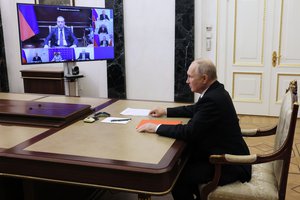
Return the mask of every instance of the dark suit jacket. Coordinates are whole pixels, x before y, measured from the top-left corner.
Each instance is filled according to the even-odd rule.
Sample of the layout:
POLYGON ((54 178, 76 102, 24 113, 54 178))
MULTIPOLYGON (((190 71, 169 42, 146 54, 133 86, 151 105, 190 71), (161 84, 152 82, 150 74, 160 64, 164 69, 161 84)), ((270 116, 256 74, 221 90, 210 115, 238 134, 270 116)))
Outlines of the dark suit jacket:
MULTIPOLYGON (((44 45, 48 45, 48 42, 51 41, 51 46, 59 46, 59 44, 57 44, 59 31, 58 28, 53 28, 51 32, 47 37, 45 40, 44 45)), ((77 45, 78 45, 78 41, 77 39, 69 28, 64 28, 63 31, 64 29, 65 38, 67 43, 67 47, 69 47, 74 44, 77 45)))
MULTIPOLYGON (((224 88, 223 84, 215 81, 206 91, 202 98, 199 99, 197 103, 189 106, 185 106, 167 109, 167 113, 168 117, 184 117, 191 118, 186 125, 161 125, 156 132, 160 135, 185 140, 191 149, 191 154, 190 161, 195 162, 201 161, 208 162, 209 155, 216 154, 230 154, 247 155, 249 154, 249 150, 242 137, 238 118, 233 104, 231 98, 228 93, 224 88)), ((251 176, 251 166, 240 166, 243 172, 240 178, 242 182, 250 180, 251 176)))
POLYGON ((38 63, 42 62, 41 57, 37 56, 33 57, 33 60, 32 61, 36 63, 38 63))
POLYGON ((108 33, 108 31, 106 27, 100 27, 98 31, 98 34, 103 33, 109 34, 108 33))
POLYGON ((107 44, 109 44, 107 40, 104 41, 103 39, 100 43, 100 46, 105 46, 105 47, 109 45, 107 44))
POLYGON ((82 60, 84 56, 82 55, 85 54, 85 60, 90 60, 90 56, 89 52, 84 52, 86 53, 80 53, 78 58, 76 59, 81 60, 82 60))
POLYGON ((100 14, 100 20, 104 20, 105 19, 109 20, 108 16, 103 14, 100 14))

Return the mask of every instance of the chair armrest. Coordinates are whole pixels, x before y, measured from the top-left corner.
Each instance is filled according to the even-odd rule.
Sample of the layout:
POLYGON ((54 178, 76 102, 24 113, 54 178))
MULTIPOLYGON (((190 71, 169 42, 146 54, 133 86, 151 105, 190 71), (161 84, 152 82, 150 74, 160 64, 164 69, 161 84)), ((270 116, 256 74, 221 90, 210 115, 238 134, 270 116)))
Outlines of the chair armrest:
POLYGON ((246 155, 239 155, 226 154, 222 155, 211 155, 210 158, 210 162, 214 164, 252 164, 256 162, 257 160, 257 156, 256 154, 246 155))
POLYGON ((277 125, 274 126, 270 128, 268 128, 262 129, 264 128, 252 129, 241 129, 242 135, 245 137, 254 137, 265 136, 274 135, 276 133, 277 125))
POLYGON ((262 154, 256 155, 258 154, 244 155, 234 155, 230 154, 216 155, 211 155, 209 159, 210 163, 214 164, 215 165, 248 165, 259 164, 268 162, 280 159, 278 157, 278 156, 282 157, 281 153, 282 154, 284 154, 284 150, 283 149, 279 149, 279 150, 272 152, 274 153, 266 154, 262 154))
POLYGON ((211 155, 209 159, 210 163, 214 164, 215 168, 214 176, 212 180, 203 187, 200 193, 201 199, 206 200, 209 194, 210 193, 218 187, 218 185, 221 175, 221 168, 223 164, 240 165, 253 164, 263 162, 265 161, 263 156, 259 156, 255 154, 247 155, 240 155, 225 154, 221 155, 211 155))
POLYGON ((259 129, 241 129, 242 135, 247 137, 254 136, 257 134, 258 130, 259 129))

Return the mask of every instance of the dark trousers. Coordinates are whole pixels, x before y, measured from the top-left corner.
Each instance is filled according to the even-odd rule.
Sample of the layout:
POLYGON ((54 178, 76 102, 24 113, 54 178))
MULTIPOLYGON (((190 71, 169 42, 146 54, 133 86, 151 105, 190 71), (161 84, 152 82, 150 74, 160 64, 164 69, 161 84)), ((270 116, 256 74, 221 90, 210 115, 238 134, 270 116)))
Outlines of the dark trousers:
MULTIPOLYGON (((207 183, 212 180, 214 173, 214 166, 206 162, 198 162, 194 163, 188 162, 181 173, 173 189, 172 188, 172 193, 174 200, 189 200, 200 199, 198 187, 199 184, 203 184, 207 183), (196 195, 196 198, 193 196, 196 195)), ((223 185, 234 182, 241 179, 245 175, 244 172, 240 166, 224 166, 222 169, 222 175, 220 179, 220 184, 218 185, 223 185)))

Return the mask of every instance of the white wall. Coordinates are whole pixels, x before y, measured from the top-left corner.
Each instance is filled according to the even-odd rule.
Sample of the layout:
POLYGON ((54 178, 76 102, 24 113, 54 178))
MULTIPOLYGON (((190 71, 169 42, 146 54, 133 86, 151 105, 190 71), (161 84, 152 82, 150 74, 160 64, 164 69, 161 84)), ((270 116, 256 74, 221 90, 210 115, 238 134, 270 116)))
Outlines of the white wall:
MULTIPOLYGON (((175 0, 124 0, 124 23, 125 45, 126 77, 126 82, 127 98, 134 99, 164 100, 169 101, 173 101, 174 97, 174 71, 175 9, 175 0)), ((7 60, 10 92, 23 92, 23 82, 21 78, 20 70, 27 68, 36 67, 36 65, 20 65, 20 59, 16 7, 16 2, 25 3, 34 3, 34 0, 1 0, 1 11, 7 60)), ((97 61, 93 62, 78 62, 77 64, 85 77, 80 80, 80 96, 101 97, 107 97, 107 74, 106 61, 97 61)), ((203 29, 205 24, 212 24, 214 32, 216 30, 215 26, 216 12, 216 4, 217 0, 195 0, 195 57, 209 57, 214 59, 214 49, 209 52, 205 51, 203 43, 203 29)), ((82 6, 97 6, 102 7, 105 5, 104 0, 75 0, 75 5, 82 6)), ((55 66, 52 64, 42 64, 41 66, 55 66)))
POLYGON ((175 31, 175 0, 142 0, 126 0, 124 3, 124 23, 125 35, 126 71, 127 97, 130 99, 166 100, 171 101, 173 100, 174 89, 173 85, 174 81, 174 63, 175 31))
MULTIPOLYGON (((17 18, 16 5, 16 1, 14 0, 9 1, 1 0, 1 13, 4 39, 7 67, 9 82, 10 92, 23 92, 23 81, 21 78, 20 70, 23 69, 20 63, 20 53, 19 48, 17 18)), ((25 3, 32 3, 34 0, 22 1, 25 3)))

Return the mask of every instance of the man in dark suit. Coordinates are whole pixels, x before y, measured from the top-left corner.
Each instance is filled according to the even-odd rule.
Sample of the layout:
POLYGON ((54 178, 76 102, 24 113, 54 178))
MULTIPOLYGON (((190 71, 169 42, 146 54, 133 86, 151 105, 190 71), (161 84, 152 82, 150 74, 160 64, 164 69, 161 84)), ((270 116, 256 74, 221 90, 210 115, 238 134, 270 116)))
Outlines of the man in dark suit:
POLYGON ((42 61, 41 57, 37 54, 39 53, 36 53, 32 60, 33 63, 41 63, 42 61))
POLYGON ((102 14, 100 14, 100 20, 109 20, 108 16, 106 15, 105 10, 102 10, 102 14))
POLYGON ((105 36, 104 35, 100 43, 101 48, 102 47, 107 47, 109 45, 108 41, 107 41, 105 36))
MULTIPOLYGON (((183 140, 187 142, 190 152, 190 157, 179 177, 172 191, 174 200, 193 200, 193 194, 197 194, 197 199, 200 199, 197 185, 209 182, 212 178, 214 173, 214 166, 209 163, 209 156, 215 154, 228 154, 249 155, 249 150, 245 142, 242 137, 238 118, 230 96, 221 83, 217 81, 216 68, 214 64, 209 60, 205 59, 200 59, 192 62, 187 73, 188 78, 186 82, 189 84, 191 91, 200 94, 200 98, 195 104, 191 105, 165 109, 161 108, 156 108, 149 112, 152 117, 160 117, 164 115, 168 117, 184 117, 191 118, 187 124, 173 125, 157 125, 149 123, 138 128, 139 132, 151 132, 164 136, 183 140)), ((247 165, 222 166, 222 175, 219 184, 224 185, 238 180, 243 182, 251 180, 251 166, 247 165)))
POLYGON ((49 48, 49 46, 62 47, 77 47, 78 43, 78 41, 71 30, 65 26, 65 20, 62 16, 58 16, 60 17, 57 17, 57 27, 53 28, 50 33, 46 38, 44 44, 44 48, 49 48), (50 45, 49 43, 50 40, 50 45))
POLYGON ((90 56, 89 52, 87 52, 84 50, 83 49, 81 53, 80 51, 79 58, 78 56, 77 60, 90 60, 90 56))
POLYGON ((102 24, 98 31, 98 34, 105 33, 103 34, 108 34, 108 32, 107 27, 103 24, 102 24))

